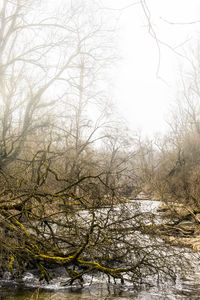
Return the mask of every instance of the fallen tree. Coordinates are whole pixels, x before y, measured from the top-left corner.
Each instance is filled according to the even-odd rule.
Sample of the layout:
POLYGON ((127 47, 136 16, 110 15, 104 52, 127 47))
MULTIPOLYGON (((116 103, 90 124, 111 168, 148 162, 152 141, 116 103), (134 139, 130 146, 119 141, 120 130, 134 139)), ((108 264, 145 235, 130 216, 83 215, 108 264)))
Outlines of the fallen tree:
POLYGON ((99 10, 98 1, 65 1, 66 7, 44 9, 42 1, 20 0, 2 0, 0 6, 0 73, 0 212, 0 263, 1 275, 9 270, 13 278, 20 278, 26 270, 37 269, 40 273, 40 279, 51 280, 50 269, 62 265, 68 272, 70 285, 76 280, 82 281, 85 274, 94 274, 100 272, 122 283, 129 279, 133 284, 148 281, 150 275, 175 279, 177 270, 182 266, 182 254, 174 249, 166 250, 166 244, 156 237, 140 236, 141 229, 150 219, 135 206, 131 206, 123 200, 122 196, 127 192, 131 193, 132 165, 127 163, 134 158, 135 150, 129 141, 129 136, 121 121, 116 122, 112 118, 113 113, 109 107, 106 92, 102 92, 102 86, 105 86, 105 72, 115 59, 114 53, 110 53, 112 39, 110 35, 114 31, 104 27, 104 14, 99 10), (97 117, 90 118, 91 107, 96 109, 97 117))

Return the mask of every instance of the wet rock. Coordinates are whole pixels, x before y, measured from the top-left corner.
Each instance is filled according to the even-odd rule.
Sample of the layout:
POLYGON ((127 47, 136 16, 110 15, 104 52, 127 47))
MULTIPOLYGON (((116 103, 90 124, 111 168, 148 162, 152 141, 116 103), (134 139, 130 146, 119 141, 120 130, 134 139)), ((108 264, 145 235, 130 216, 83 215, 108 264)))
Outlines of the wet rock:
POLYGON ((26 272, 23 277, 23 282, 30 283, 36 283, 34 282, 38 279, 33 275, 35 274, 29 273, 31 272, 26 272))
POLYGON ((10 272, 6 271, 3 275, 3 280, 11 280, 12 276, 10 272))

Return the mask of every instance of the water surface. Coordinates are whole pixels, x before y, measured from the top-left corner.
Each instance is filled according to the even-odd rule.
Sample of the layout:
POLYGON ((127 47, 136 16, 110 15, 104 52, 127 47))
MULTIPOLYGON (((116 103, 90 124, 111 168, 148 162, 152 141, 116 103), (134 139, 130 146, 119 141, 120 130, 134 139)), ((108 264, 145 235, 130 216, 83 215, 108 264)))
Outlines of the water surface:
MULTIPOLYGON (((175 283, 167 282, 162 283, 158 286, 152 286, 150 287, 142 286, 139 290, 135 288, 130 283, 123 286, 112 284, 108 286, 106 282, 106 276, 102 277, 93 278, 89 276, 87 278, 84 287, 80 289, 80 286, 69 287, 63 288, 60 284, 65 278, 66 274, 64 274, 62 269, 55 270, 57 271, 56 278, 49 284, 43 283, 38 286, 37 276, 34 273, 28 272, 24 275, 23 284, 9 279, 9 275, 0 282, 0 300, 30 300, 80 300, 115 299, 119 300, 138 299, 142 300, 165 299, 200 299, 200 270, 198 257, 194 258, 192 251, 186 250, 186 254, 194 264, 195 268, 195 273, 190 273, 188 269, 188 274, 183 277, 179 276, 175 283)), ((148 213, 149 211, 159 217, 156 211, 157 207, 161 204, 157 201, 145 200, 138 200, 136 201, 131 201, 129 205, 131 210, 134 203, 138 203, 142 212, 148 213)), ((116 207, 116 210, 120 209, 120 207, 116 207)))

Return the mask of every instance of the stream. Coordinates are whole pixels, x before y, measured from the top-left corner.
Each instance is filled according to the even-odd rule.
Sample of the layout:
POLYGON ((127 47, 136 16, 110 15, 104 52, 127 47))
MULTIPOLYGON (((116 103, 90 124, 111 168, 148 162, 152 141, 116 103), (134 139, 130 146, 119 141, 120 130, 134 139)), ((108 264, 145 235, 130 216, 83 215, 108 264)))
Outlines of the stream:
MULTIPOLYGON (((0 300, 8 299, 9 300, 37 300, 79 300, 86 299, 90 300, 101 299, 116 299, 120 300, 135 299, 145 299, 149 300, 154 299, 200 299, 200 269, 198 257, 190 250, 186 249, 185 253, 193 263, 195 267, 195 272, 185 274, 182 276, 180 275, 176 282, 164 282, 157 286, 157 285, 147 287, 143 286, 137 289, 130 284, 126 284, 122 286, 119 284, 107 284, 105 275, 99 276, 97 277, 87 276, 83 287, 81 289, 79 284, 72 287, 63 287, 60 283, 65 280, 66 276, 64 268, 60 268, 53 270, 54 274, 54 279, 49 284, 43 283, 42 284, 37 281, 37 275, 33 272, 26 272, 20 281, 11 280, 8 272, 4 274, 3 278, 0 282, 0 300)), ((142 212, 153 212, 158 219, 159 215, 156 210, 161 203, 157 201, 145 200, 132 200, 132 203, 138 203, 142 212)))

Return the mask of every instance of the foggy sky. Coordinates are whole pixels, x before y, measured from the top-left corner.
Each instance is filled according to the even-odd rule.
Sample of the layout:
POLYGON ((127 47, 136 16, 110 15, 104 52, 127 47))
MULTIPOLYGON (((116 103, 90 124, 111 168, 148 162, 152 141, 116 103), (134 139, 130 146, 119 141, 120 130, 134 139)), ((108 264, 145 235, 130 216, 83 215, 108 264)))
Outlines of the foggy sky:
MULTIPOLYGON (((181 69, 189 69, 188 61, 182 55, 190 56, 190 48, 194 48, 198 40, 200 29, 200 23, 188 24, 191 22, 198 21, 198 14, 200 7, 199 1, 178 0, 162 1, 150 0, 146 2, 150 11, 151 23, 158 39, 160 40, 159 49, 156 42, 149 33, 146 16, 139 3, 121 11, 121 15, 118 22, 119 52, 122 58, 118 64, 117 71, 114 75, 114 86, 112 93, 119 110, 127 120, 132 129, 141 129, 144 134, 151 135, 156 132, 165 132, 167 129, 166 121, 170 110, 176 98, 177 93, 180 88, 178 81, 181 69), (189 23, 187 24, 169 24, 169 22, 174 23, 189 23)), ((112 8, 116 14, 117 9, 122 8, 134 3, 133 1, 110 0, 101 2, 107 7, 112 8)))

